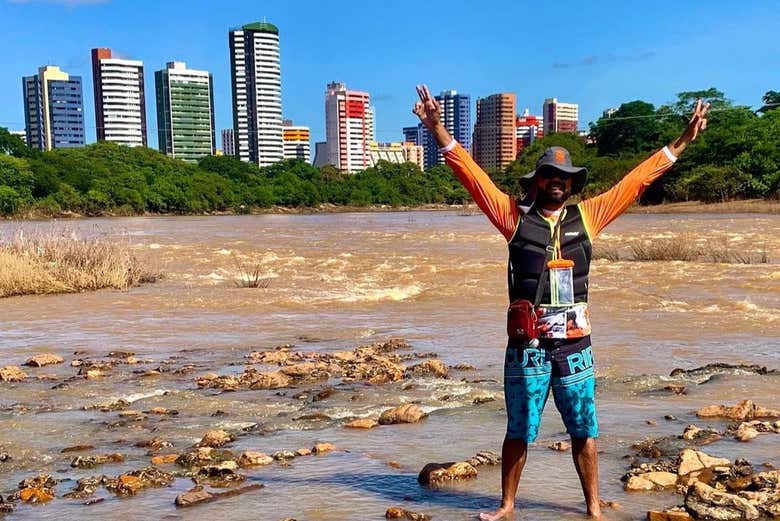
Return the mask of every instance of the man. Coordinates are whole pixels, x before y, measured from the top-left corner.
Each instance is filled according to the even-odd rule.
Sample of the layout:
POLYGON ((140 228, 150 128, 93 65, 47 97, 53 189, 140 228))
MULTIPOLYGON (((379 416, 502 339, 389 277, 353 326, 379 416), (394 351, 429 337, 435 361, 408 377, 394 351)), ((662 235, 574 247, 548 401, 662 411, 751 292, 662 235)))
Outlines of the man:
POLYGON ((512 513, 519 481, 526 459, 528 444, 536 439, 543 409, 551 388, 556 406, 571 437, 574 463, 585 497, 588 516, 601 517, 598 489, 598 465, 595 439, 598 435, 594 396, 594 371, 587 303, 588 275, 591 256, 591 241, 638 198, 647 186, 671 167, 679 155, 707 124, 706 114, 709 108, 699 100, 687 128, 677 140, 653 154, 607 192, 574 205, 564 205, 569 197, 583 191, 587 169, 572 166, 568 151, 560 147, 549 147, 537 161, 535 170, 526 176, 528 196, 521 202, 499 190, 488 176, 442 126, 440 106, 424 85, 416 87, 420 99, 412 110, 435 138, 446 161, 482 210, 509 242, 508 282, 511 303, 525 300, 541 307, 539 343, 510 336, 505 357, 504 380, 508 425, 502 451, 502 501, 496 512, 479 514, 482 521, 496 521, 512 513), (572 260, 573 298, 571 305, 552 307, 547 266, 550 258, 572 260))

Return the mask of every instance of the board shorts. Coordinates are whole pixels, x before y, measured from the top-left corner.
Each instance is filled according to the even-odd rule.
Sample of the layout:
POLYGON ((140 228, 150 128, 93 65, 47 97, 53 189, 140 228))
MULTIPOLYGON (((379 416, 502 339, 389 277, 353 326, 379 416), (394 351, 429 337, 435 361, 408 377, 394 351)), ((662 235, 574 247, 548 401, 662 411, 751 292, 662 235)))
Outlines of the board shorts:
POLYGON ((560 413, 567 431, 573 438, 597 438, 598 428, 595 405, 595 382, 593 358, 590 335, 578 339, 542 340, 537 348, 531 348, 518 341, 510 340, 506 353, 504 369, 505 400, 508 419, 506 439, 515 439, 533 442, 537 437, 543 411, 551 389, 557 409, 560 413))

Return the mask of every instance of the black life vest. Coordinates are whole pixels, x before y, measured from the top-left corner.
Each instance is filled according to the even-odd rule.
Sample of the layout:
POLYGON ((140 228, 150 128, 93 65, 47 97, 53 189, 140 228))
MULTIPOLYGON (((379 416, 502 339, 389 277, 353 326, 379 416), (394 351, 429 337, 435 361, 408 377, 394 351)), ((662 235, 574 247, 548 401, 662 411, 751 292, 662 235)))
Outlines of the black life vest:
MULTIPOLYGON (((510 302, 520 299, 534 301, 538 282, 545 263, 547 246, 551 244, 554 226, 542 216, 537 208, 532 207, 526 215, 521 216, 515 233, 509 242, 508 283, 510 302)), ((574 261, 573 276, 574 302, 587 302, 588 294, 588 277, 592 251, 592 247, 578 205, 569 205, 563 209, 561 215, 560 244, 562 258, 574 261)), ((545 276, 542 282, 545 286, 541 303, 550 303, 549 276, 545 276)))

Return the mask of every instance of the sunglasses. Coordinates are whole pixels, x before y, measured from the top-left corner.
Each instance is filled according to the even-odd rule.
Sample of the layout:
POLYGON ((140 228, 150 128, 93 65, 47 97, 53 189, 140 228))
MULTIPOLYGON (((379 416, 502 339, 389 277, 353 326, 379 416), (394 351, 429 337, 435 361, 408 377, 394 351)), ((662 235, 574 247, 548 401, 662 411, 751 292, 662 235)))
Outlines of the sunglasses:
POLYGON ((562 180, 566 180, 571 178, 573 174, 566 172, 553 168, 546 168, 538 171, 537 170, 537 174, 540 178, 549 180, 556 177, 562 180))

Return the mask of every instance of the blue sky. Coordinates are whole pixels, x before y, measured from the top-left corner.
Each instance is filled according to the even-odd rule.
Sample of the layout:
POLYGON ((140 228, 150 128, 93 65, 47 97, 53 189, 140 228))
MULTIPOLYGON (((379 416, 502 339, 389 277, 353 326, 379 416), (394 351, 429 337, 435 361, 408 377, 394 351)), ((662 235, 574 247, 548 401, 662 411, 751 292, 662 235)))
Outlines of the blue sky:
POLYGON ((54 64, 83 78, 88 143, 94 141, 94 113, 89 49, 108 46, 126 57, 145 61, 149 146, 157 145, 153 73, 174 59, 187 62, 189 67, 209 70, 214 74, 217 129, 231 127, 232 117, 227 31, 231 28, 264 18, 280 27, 284 116, 311 128, 313 141, 324 139, 324 92, 327 81, 345 81, 349 88, 370 91, 376 111, 377 138, 381 141, 399 141, 402 127, 416 123, 411 111, 417 82, 427 82, 433 92, 452 88, 479 97, 502 91, 516 92, 519 112, 526 107, 539 114, 545 96, 580 104, 580 127, 597 118, 603 109, 639 98, 658 104, 672 100, 679 91, 717 87, 738 104, 757 106, 766 90, 780 90, 780 12, 770 0, 733 2, 723 0, 695 1, 557 1, 429 2, 398 0, 391 2, 256 1, 40 0, 0 0, 0 28, 4 49, 0 74, 0 126, 23 129, 21 76, 33 74, 41 64, 54 64))

